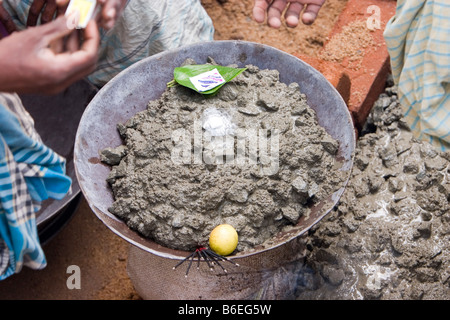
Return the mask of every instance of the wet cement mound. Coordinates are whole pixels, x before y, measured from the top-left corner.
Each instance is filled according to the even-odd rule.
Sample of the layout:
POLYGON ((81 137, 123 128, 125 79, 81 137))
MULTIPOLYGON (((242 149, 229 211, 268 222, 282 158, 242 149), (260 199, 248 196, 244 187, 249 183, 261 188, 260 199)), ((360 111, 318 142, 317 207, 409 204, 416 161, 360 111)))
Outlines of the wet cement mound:
POLYGON ((166 247, 185 250, 193 250, 198 246, 207 244, 209 234, 214 227, 223 223, 231 224, 239 233, 238 251, 242 251, 263 243, 285 227, 295 225, 301 215, 308 215, 308 206, 324 199, 342 186, 346 173, 339 170, 341 164, 335 157, 339 145, 317 122, 315 112, 307 105, 307 99, 296 82, 289 85, 279 82, 279 73, 275 70, 262 70, 250 64, 244 72, 221 88, 216 95, 208 97, 181 86, 167 88, 160 99, 150 102, 147 109, 137 114, 125 123, 117 125, 119 132, 124 141, 123 145, 115 149, 108 148, 102 151, 102 161, 113 165, 108 181, 112 188, 115 200, 109 211, 125 221, 130 228, 166 247))
POLYGON ((450 152, 438 152, 428 143, 415 140, 402 118, 402 111, 397 98, 396 89, 390 77, 385 93, 379 97, 372 110, 362 136, 358 140, 352 176, 336 210, 314 227, 305 239, 309 250, 304 262, 297 265, 298 278, 296 295, 298 299, 427 299, 431 300, 450 299, 450 204, 450 152))

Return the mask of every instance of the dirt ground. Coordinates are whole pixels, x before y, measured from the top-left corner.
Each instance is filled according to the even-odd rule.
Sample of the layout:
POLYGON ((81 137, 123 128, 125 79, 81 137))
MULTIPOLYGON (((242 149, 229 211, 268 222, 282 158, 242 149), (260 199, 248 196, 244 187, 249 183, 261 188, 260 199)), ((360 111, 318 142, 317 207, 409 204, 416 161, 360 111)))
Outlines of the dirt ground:
MULTIPOLYGON (((358 181, 369 171, 360 170, 353 180, 368 190, 366 194, 355 197, 358 186, 351 187, 337 211, 316 227, 306 239, 310 252, 299 276, 297 299, 450 299, 450 278, 448 251, 443 244, 448 243, 450 219, 448 209, 448 159, 439 156, 439 164, 429 160, 427 166, 440 166, 442 175, 421 175, 418 179, 429 179, 433 189, 416 189, 414 195, 420 194, 421 199, 426 198, 427 190, 435 191, 447 197, 447 207, 437 208, 439 202, 424 205, 426 209, 418 210, 420 218, 404 212, 400 206, 386 207, 398 217, 409 217, 389 220, 389 225, 382 228, 385 222, 379 218, 390 213, 377 207, 364 208, 363 203, 380 204, 375 197, 384 193, 380 191, 389 187, 388 180, 396 176, 395 172, 386 173, 382 180, 365 178, 364 183, 358 181), (401 233, 405 223, 412 221, 415 225, 405 229, 411 233, 401 233), (429 248, 428 252, 417 248, 429 248)), ((19 273, 0 283, 0 299, 69 299, 74 300, 91 299, 131 300, 140 298, 129 279, 126 271, 128 243, 111 232, 92 212, 83 199, 74 217, 44 248, 48 263, 46 269, 35 271, 26 268, 19 273), (68 267, 74 265, 79 266, 81 271, 81 289, 67 289, 68 267)), ((300 26, 295 29, 282 28, 273 30, 264 25, 259 25, 251 19, 252 0, 202 0, 204 5, 214 22, 216 30, 216 39, 240 39, 264 43, 291 53, 300 53, 312 56, 317 55, 339 14, 346 4, 346 0, 328 0, 315 24, 311 26, 300 26)), ((385 134, 393 130, 382 128, 383 137, 366 138, 363 155, 359 158, 361 167, 365 169, 373 157, 379 159, 381 155, 388 159, 390 149, 376 154, 369 152, 381 143, 385 134)), ((399 182, 392 179, 390 188, 395 188, 399 182)), ((400 203, 405 198, 396 198, 400 203)), ((387 120, 383 116, 382 125, 387 120)), ((400 170, 393 165, 392 170, 400 170)))
POLYGON ((201 0, 202 3, 212 19, 216 30, 215 35, 215 40, 226 40, 230 39, 251 41, 266 44, 292 54, 297 53, 303 54, 309 56, 317 56, 326 41, 331 30, 338 18, 347 3, 347 0, 328 0, 321 9, 319 15, 313 25, 309 26, 304 25, 300 22, 296 28, 288 28, 284 25, 278 29, 269 28, 266 24, 257 24, 252 18, 253 0, 221 0, 201 0))

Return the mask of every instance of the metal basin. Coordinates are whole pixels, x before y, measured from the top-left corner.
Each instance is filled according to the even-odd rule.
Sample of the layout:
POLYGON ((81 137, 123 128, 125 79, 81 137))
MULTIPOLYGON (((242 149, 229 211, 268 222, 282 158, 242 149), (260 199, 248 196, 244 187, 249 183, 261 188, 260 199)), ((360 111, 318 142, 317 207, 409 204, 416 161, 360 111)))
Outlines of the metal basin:
MULTIPOLYGON (((161 257, 172 259, 184 259, 188 253, 163 247, 144 237, 127 227, 126 224, 108 211, 113 202, 113 195, 106 181, 110 168, 99 161, 99 150, 108 147, 120 146, 122 142, 116 128, 117 123, 124 123, 136 113, 145 109, 149 101, 159 98, 165 89, 167 84, 173 77, 173 69, 178 66, 187 58, 192 58, 199 63, 205 63, 209 55, 222 65, 237 64, 240 68, 251 63, 262 69, 277 69, 280 73, 280 81, 287 83, 298 82, 301 92, 306 94, 309 104, 317 113, 319 124, 340 143, 338 155, 343 164, 342 169, 348 174, 347 181, 353 164, 353 154, 355 146, 355 135, 351 116, 342 98, 333 86, 314 68, 295 57, 269 46, 244 41, 214 41, 192 45, 155 55, 137 63, 118 75, 100 90, 87 107, 81 119, 75 142, 74 160, 77 178, 82 192, 91 208, 101 221, 115 233, 136 247, 161 257)), ((336 204, 345 188, 346 183, 327 199, 314 206, 307 218, 303 217, 292 230, 278 234, 273 241, 273 245, 238 254, 234 258, 239 259, 264 253, 278 247, 303 234, 326 215, 336 204)))

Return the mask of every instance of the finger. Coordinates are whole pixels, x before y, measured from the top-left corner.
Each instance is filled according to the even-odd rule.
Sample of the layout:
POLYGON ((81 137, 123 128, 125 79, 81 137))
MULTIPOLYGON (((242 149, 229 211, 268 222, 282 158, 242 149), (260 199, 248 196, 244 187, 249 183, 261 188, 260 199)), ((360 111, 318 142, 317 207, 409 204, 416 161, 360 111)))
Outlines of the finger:
MULTIPOLYGON (((75 74, 85 69, 90 69, 97 61, 97 54, 99 46, 100 41, 100 37, 97 25, 95 21, 91 20, 83 31, 83 42, 80 48, 73 51, 70 56, 70 60, 68 62, 68 66, 75 74)), ((74 47, 70 48, 74 50, 74 47)))
POLYGON ((79 30, 75 29, 67 38, 66 43, 66 49, 67 51, 72 53, 80 49, 80 37, 79 30))
POLYGON ((297 26, 298 24, 300 15, 302 10, 303 10, 304 6, 302 3, 298 2, 291 2, 285 14, 285 20, 288 27, 292 27, 293 28, 297 26))
POLYGON ((107 11, 103 10, 102 13, 102 26, 107 30, 111 29, 113 27, 116 20, 116 16, 117 12, 115 8, 111 8, 107 11))
POLYGON ((68 4, 70 0, 56 0, 56 3, 58 7, 66 7, 68 4))
POLYGON ((66 11, 70 0, 55 0, 55 4, 57 8, 56 11, 57 17, 61 15, 65 14, 66 11))
POLYGON ((63 4, 63 5, 58 4, 58 1, 56 1, 56 8, 57 6, 56 13, 57 17, 58 17, 65 14, 66 11, 68 6, 67 4, 63 4))
POLYGON ((97 55, 97 53, 99 46, 100 40, 100 36, 97 24, 94 20, 90 20, 88 24, 84 30, 84 40, 81 49, 82 50, 86 52, 95 56, 97 55))
POLYGON ((62 16, 49 23, 37 27, 35 28, 39 28, 39 31, 42 36, 41 39, 45 46, 46 42, 48 44, 54 41, 62 38, 68 35, 72 32, 74 28, 73 17, 72 15, 67 16, 69 17, 62 16))
POLYGON ((103 27, 108 30, 112 28, 117 20, 121 12, 122 7, 121 9, 122 4, 121 1, 104 1, 104 5, 102 6, 101 15, 102 27, 103 27))
POLYGON ((73 22, 70 20, 71 16, 67 17, 61 17, 56 20, 53 24, 52 22, 53 29, 48 28, 43 31, 41 29, 41 33, 47 36, 43 38, 50 42, 49 47, 55 55, 65 52, 67 48, 68 37, 76 30, 74 26, 79 22, 77 21, 73 22), (65 19, 65 28, 63 28, 63 22, 65 19), (58 22, 59 25, 54 24, 58 22))
POLYGON ((41 23, 44 24, 49 22, 53 20, 57 11, 57 6, 55 0, 47 0, 46 4, 41 16, 41 23))
POLYGON ((8 12, 4 8, 2 4, 2 1, 0 0, 0 22, 2 22, 7 32, 10 34, 17 30, 16 26, 13 21, 11 17, 8 12))
POLYGON ((320 10, 324 1, 323 0, 321 4, 308 4, 302 16, 302 22, 307 25, 309 25, 313 23, 317 17, 318 13, 320 10))
POLYGON ((286 7, 288 1, 284 0, 274 0, 272 4, 269 6, 268 13, 268 25, 274 28, 279 28, 281 25, 281 17, 282 13, 286 7))
POLYGON ((65 43, 65 39, 63 38, 59 38, 61 39, 56 39, 52 41, 51 42, 49 45, 50 50, 52 50, 54 54, 58 54, 64 51, 65 43))
POLYGON ((255 0, 253 10, 253 16, 256 22, 261 23, 263 23, 264 22, 266 17, 266 13, 268 9, 269 5, 271 1, 269 0, 255 0))
POLYGON ((27 21, 27 26, 36 26, 40 14, 45 4, 45 0, 34 0, 31 5, 29 11, 27 21))

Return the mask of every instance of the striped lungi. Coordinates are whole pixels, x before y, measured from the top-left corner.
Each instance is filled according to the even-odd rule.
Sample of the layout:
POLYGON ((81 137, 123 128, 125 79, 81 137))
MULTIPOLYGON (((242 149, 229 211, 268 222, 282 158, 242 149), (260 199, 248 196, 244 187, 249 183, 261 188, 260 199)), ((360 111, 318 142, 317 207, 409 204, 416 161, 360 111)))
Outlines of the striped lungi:
POLYGON ((450 0, 398 0, 396 14, 391 19, 386 27, 384 35, 389 51, 393 76, 398 88, 398 95, 404 111, 405 119, 417 139, 428 141, 441 151, 450 150, 450 0))
POLYGON ((33 120, 23 106, 19 97, 15 94, 0 93, 0 280, 20 271, 24 265, 33 269, 40 269, 46 266, 46 260, 40 244, 36 226, 35 213, 40 207, 41 202, 49 198, 62 199, 71 188, 71 178, 65 175, 66 160, 44 145, 35 129, 33 120))

